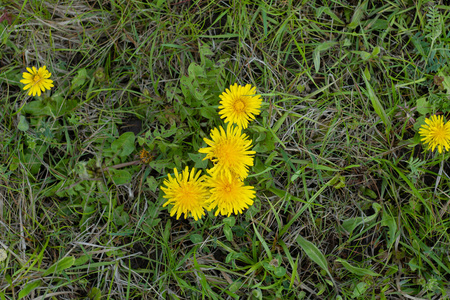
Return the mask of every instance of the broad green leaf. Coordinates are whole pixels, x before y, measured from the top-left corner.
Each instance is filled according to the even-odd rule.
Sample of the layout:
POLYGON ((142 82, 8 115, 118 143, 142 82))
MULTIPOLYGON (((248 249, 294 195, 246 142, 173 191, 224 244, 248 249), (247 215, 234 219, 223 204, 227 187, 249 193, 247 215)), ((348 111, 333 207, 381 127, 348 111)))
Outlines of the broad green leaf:
POLYGON ((366 0, 364 2, 357 6, 352 17, 351 21, 347 26, 348 28, 353 29, 360 25, 361 20, 367 10, 366 11, 368 1, 366 0))
POLYGON ((77 71, 77 75, 73 78, 72 83, 72 89, 83 85, 88 77, 86 70, 86 69, 83 68, 77 71))
POLYGON ((58 274, 64 270, 71 267, 75 262, 75 257, 71 256, 67 257, 65 257, 61 259, 57 262, 48 268, 42 275, 42 277, 49 276, 47 275, 54 274, 58 274))
POLYGON ((429 113, 431 113, 432 109, 432 105, 426 100, 426 97, 422 97, 422 98, 417 99, 416 104, 417 102, 417 110, 421 115, 425 115, 429 113))
POLYGON ((109 171, 114 182, 114 184, 119 185, 125 184, 131 181, 132 176, 131 175, 127 170, 122 170, 110 169, 109 171))
POLYGON ((233 242, 233 234, 231 228, 231 227, 226 224, 225 224, 223 228, 224 233, 226 238, 227 238, 227 240, 231 242, 232 240, 233 242))
POLYGON ((368 224, 375 220, 376 219, 381 208, 381 206, 377 203, 373 203, 372 207, 376 211, 373 215, 365 217, 359 217, 353 218, 343 221, 342 226, 350 235, 356 227, 363 224, 368 224))
POLYGON ((355 298, 363 296, 368 296, 364 294, 370 286, 367 283, 363 282, 359 282, 354 289, 353 293, 352 298, 355 298))
POLYGON ((388 247, 392 247, 393 243, 394 243, 396 238, 397 238, 397 226, 395 218, 391 215, 389 211, 385 210, 384 209, 382 216, 381 226, 387 226, 389 229, 388 234, 389 236, 388 247))
POLYGON ((330 277, 332 277, 330 272, 329 271, 327 261, 325 257, 316 246, 299 235, 296 240, 297 242, 302 248, 310 259, 320 266, 321 268, 327 272, 330 277))
POLYGON ((277 267, 276 266, 274 273, 275 276, 279 277, 283 277, 286 273, 287 272, 285 268, 281 266, 277 267))
POLYGON ((20 114, 19 122, 17 128, 21 131, 25 132, 29 129, 29 125, 28 121, 27 121, 25 116, 21 115, 20 114))
POLYGON ((18 299, 21 299, 27 296, 28 295, 35 289, 41 285, 41 280, 38 280, 34 281, 25 285, 19 293, 18 295, 18 299))
POLYGON ((352 265, 345 260, 340 258, 338 259, 335 260, 339 262, 347 269, 347 270, 356 275, 360 276, 364 276, 368 275, 373 276, 379 276, 381 275, 368 269, 361 268, 352 266, 352 265))
POLYGON ((203 242, 204 241, 202 235, 198 234, 191 234, 190 237, 191 242, 194 244, 198 244, 203 242))
POLYGON ((100 300, 101 298, 101 290, 99 288, 95 287, 93 287, 88 294, 89 299, 94 300, 100 300))
POLYGON ((135 149, 135 136, 133 132, 125 132, 116 140, 111 144, 111 149, 115 152, 121 157, 124 157, 130 155, 135 149))
POLYGON ((234 226, 236 222, 236 218, 234 216, 230 216, 230 217, 225 218, 222 220, 224 224, 225 224, 231 227, 234 226))
POLYGON ((127 212, 125 210, 124 212, 124 207, 125 206, 121 205, 117 207, 116 207, 113 212, 113 222, 118 226, 122 226, 128 223, 130 218, 127 212))
POLYGON ((22 111, 27 114, 30 114, 36 116, 42 116, 44 115, 51 116, 51 111, 50 107, 49 107, 38 100, 36 100, 28 103, 23 107, 22 111))
POLYGON ((315 68, 315 72, 319 72, 320 66, 320 52, 325 51, 337 44, 339 42, 333 41, 327 41, 325 42, 320 44, 314 49, 313 54, 313 61, 315 68))
POLYGON ((372 103, 372 105, 375 111, 385 125, 387 129, 388 132, 391 127, 391 123, 384 109, 381 104, 372 87, 369 82, 370 74, 367 68, 367 66, 365 70, 362 74, 363 79, 364 79, 367 92, 367 96, 368 96, 372 103))

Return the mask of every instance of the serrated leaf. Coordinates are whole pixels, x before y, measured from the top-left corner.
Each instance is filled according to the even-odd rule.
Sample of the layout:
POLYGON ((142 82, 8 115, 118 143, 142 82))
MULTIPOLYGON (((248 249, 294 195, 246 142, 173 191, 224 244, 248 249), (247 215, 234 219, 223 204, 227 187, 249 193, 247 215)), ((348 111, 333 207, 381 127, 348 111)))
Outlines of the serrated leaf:
POLYGON ((365 275, 374 276, 379 276, 381 275, 368 269, 361 268, 353 266, 345 260, 340 258, 335 260, 339 262, 340 262, 347 270, 356 275, 361 276, 367 276, 365 275))
POLYGON ((38 280, 34 281, 25 285, 19 293, 18 295, 18 299, 21 299, 27 296, 28 295, 35 289, 41 285, 41 280, 38 280))
POLYGON ((49 276, 47 275, 54 274, 58 274, 64 270, 71 267, 75 262, 75 257, 71 256, 67 257, 65 257, 61 259, 57 262, 48 268, 42 275, 42 277, 49 276))
POLYGON ((130 155, 135 149, 135 136, 133 132, 125 132, 116 140, 111 144, 111 149, 119 155, 117 156, 124 157, 130 155))

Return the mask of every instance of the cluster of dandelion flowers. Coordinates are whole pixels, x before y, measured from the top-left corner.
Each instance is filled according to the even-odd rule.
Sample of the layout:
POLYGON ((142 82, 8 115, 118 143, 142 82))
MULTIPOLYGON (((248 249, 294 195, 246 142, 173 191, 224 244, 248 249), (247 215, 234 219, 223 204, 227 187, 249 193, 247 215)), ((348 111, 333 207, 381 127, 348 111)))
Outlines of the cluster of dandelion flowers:
POLYGON ((196 173, 194 167, 190 172, 188 167, 180 174, 175 167, 174 172, 174 178, 169 174, 167 179, 163 182, 166 187, 161 186, 161 190, 165 193, 164 198, 168 199, 163 206, 164 207, 170 204, 174 206, 170 210, 170 216, 176 215, 176 219, 178 220, 182 213, 186 219, 191 214, 196 221, 201 218, 205 214, 204 210, 208 204, 206 202, 210 194, 203 181, 204 177, 200 177, 201 170, 196 173))
POLYGON ((35 68, 37 67, 27 68, 28 73, 26 72, 23 73, 23 79, 19 81, 25 85, 24 90, 29 90, 28 95, 36 95, 41 96, 41 90, 43 93, 46 89, 49 90, 54 86, 53 82, 50 78, 51 74, 46 68, 46 65, 37 69, 35 68))
POLYGON ((425 124, 420 127, 419 133, 421 136, 421 140, 427 145, 427 149, 431 149, 433 151, 437 148, 439 153, 441 153, 445 150, 450 150, 450 122, 445 123, 442 116, 433 115, 428 119, 427 117, 425 120, 425 124))
POLYGON ((206 179, 206 184, 211 188, 210 191, 209 205, 208 210, 211 210, 217 208, 215 212, 215 217, 219 214, 229 216, 233 213, 237 214, 242 212, 253 204, 253 200, 255 196, 254 186, 245 186, 243 182, 234 176, 221 173, 223 174, 217 174, 206 179))
POLYGON ((209 159, 214 163, 214 167, 209 171, 213 175, 219 173, 223 173, 236 176, 242 179, 246 178, 248 175, 248 167, 253 165, 253 156, 256 152, 248 150, 252 147, 252 141, 248 139, 247 135, 242 133, 240 128, 228 124, 226 131, 220 125, 219 129, 215 128, 211 131, 211 140, 204 137, 204 140, 209 147, 199 149, 199 152, 207 154, 204 160, 209 159))
POLYGON ((221 99, 219 109, 221 109, 219 113, 226 123, 234 123, 239 127, 244 129, 247 128, 248 124, 251 120, 255 119, 255 115, 259 115, 262 101, 261 96, 255 94, 256 88, 249 84, 242 86, 235 84, 219 96, 221 99))

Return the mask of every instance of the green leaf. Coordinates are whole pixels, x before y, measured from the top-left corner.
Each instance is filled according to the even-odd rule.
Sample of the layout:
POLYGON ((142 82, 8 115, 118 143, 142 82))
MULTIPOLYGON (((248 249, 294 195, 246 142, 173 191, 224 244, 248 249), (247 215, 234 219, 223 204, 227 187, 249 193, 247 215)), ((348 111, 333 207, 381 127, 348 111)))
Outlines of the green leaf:
POLYGON ((135 149, 135 136, 133 132, 125 132, 116 140, 111 144, 111 149, 115 152, 121 157, 124 157, 130 155, 135 149))
POLYGON ((29 124, 25 117, 26 116, 20 115, 19 122, 17 128, 21 131, 26 132, 29 128, 29 124))
POLYGON ((198 244, 203 242, 204 241, 202 235, 198 234, 191 234, 190 237, 190 241, 194 244, 198 244))
POLYGON ((393 243, 394 243, 396 238, 397 238, 397 232, 398 232, 395 218, 391 215, 389 211, 385 210, 384 209, 382 216, 381 226, 387 226, 389 229, 388 233, 389 237, 388 247, 392 247, 393 243))
POLYGON ((119 205, 121 206, 116 207, 113 212, 113 222, 118 226, 122 226, 128 223, 130 218, 129 217, 128 213, 124 211, 124 205, 119 205))
POLYGON ((83 69, 78 70, 77 75, 73 78, 72 83, 72 89, 76 89, 75 88, 83 85, 88 77, 87 73, 85 68, 81 68, 83 69))
POLYGON ((18 295, 18 299, 21 299, 27 296, 28 295, 35 289, 41 285, 41 280, 37 280, 32 282, 24 286, 22 290, 20 291, 18 295))
POLYGON ((40 116, 44 115, 51 116, 51 112, 50 108, 46 105, 44 105, 41 101, 37 100, 27 103, 23 108, 22 111, 27 114, 30 114, 36 116, 40 116))
POLYGON ((332 277, 330 272, 329 271, 327 261, 325 257, 316 246, 299 235, 296 240, 297 242, 302 248, 310 259, 320 266, 321 268, 327 272, 330 277, 332 277))
POLYGON ((313 54, 313 62, 315 67, 315 71, 316 73, 319 72, 320 66, 320 52, 328 50, 330 48, 338 43, 339 42, 333 41, 327 41, 325 42, 320 44, 314 49, 313 54))
POLYGON ((361 276, 367 276, 365 275, 374 276, 379 276, 381 275, 368 269, 361 268, 352 266, 352 265, 345 260, 340 258, 338 259, 335 260, 339 262, 347 269, 347 270, 356 275, 361 276))
POLYGON ((384 109, 381 104, 372 87, 369 82, 370 78, 370 74, 367 68, 367 66, 365 70, 362 74, 363 78, 364 79, 367 91, 367 94, 372 103, 372 105, 375 111, 387 128, 387 132, 391 127, 391 123, 384 109))
POLYGON ((109 172, 111 175, 112 179, 114 182, 114 184, 119 185, 125 184, 131 181, 132 176, 131 175, 127 170, 122 170, 110 169, 109 172))
POLYGON ((363 3, 356 7, 356 8, 352 17, 350 24, 347 25, 348 28, 353 29, 357 27, 359 25, 362 18, 367 10, 366 11, 368 1, 367 0, 363 2, 363 3))
POLYGON ((376 212, 372 215, 367 217, 358 217, 345 220, 342 224, 342 226, 350 235, 356 227, 363 224, 368 224, 375 220, 376 219, 381 208, 381 206, 377 203, 373 203, 372 207, 375 211, 376 212))
POLYGON ((366 296, 365 293, 369 287, 369 285, 367 283, 363 282, 359 282, 354 289, 353 293, 352 298, 358 298, 356 297, 366 296))
POLYGON ((234 226, 236 222, 236 218, 233 216, 229 216, 231 217, 224 218, 223 221, 224 224, 230 226, 230 227, 234 226))
POLYGON ((426 97, 421 97, 423 98, 420 98, 416 101, 417 105, 417 110, 421 115, 425 115, 431 113, 432 109, 432 105, 426 100, 426 97))
POLYGON ((223 229, 225 236, 229 242, 233 241, 233 234, 231 228, 226 224, 225 224, 223 229))
POLYGON ((65 257, 61 259, 57 262, 48 268, 42 275, 42 277, 49 276, 47 275, 54 274, 58 274, 64 270, 71 267, 75 262, 75 257, 71 256, 67 257, 65 257))
POLYGON ((92 300, 100 300, 101 298, 101 290, 99 288, 95 287, 93 287, 88 294, 89 299, 92 300))
POLYGON ((274 275, 277 277, 282 277, 286 274, 287 270, 283 267, 281 266, 275 268, 274 275))

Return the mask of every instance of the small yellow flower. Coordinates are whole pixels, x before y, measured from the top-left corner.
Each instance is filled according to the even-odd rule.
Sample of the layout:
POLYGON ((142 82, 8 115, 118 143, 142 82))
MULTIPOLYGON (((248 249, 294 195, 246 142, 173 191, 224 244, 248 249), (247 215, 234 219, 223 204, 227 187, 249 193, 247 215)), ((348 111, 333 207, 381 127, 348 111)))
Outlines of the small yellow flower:
POLYGON ((444 123, 443 116, 438 116, 434 115, 429 118, 431 119, 426 118, 425 121, 426 124, 422 125, 418 133, 421 135, 421 141, 428 145, 427 146, 426 149, 431 149, 433 152, 437 146, 438 152, 441 153, 446 150, 450 150, 450 122, 444 123))
POLYGON ((19 81, 25 85, 24 90, 30 89, 27 95, 31 95, 35 96, 37 94, 39 97, 41 94, 41 90, 43 93, 46 89, 50 90, 54 86, 53 82, 50 78, 51 74, 46 68, 46 65, 37 70, 35 67, 27 68, 28 73, 26 72, 23 73, 23 79, 19 81))
POLYGON ((236 177, 224 174, 218 174, 215 176, 211 176, 206 180, 207 186, 211 187, 208 211, 217 208, 215 212, 216 217, 219 214, 229 216, 233 213, 237 214, 242 212, 253 204, 253 200, 255 196, 254 186, 245 186, 243 182, 236 177))
POLYGON ((243 129, 247 128, 248 124, 251 120, 255 119, 255 115, 259 115, 262 100, 260 95, 255 95, 255 87, 252 88, 250 84, 243 86, 235 84, 219 96, 221 99, 219 109, 221 109, 219 113, 226 123, 230 122, 235 124, 239 127, 243 129))
POLYGON ((207 154, 204 160, 209 159, 215 164, 213 168, 210 171, 212 175, 219 173, 225 173, 231 175, 236 175, 242 179, 246 178, 248 175, 248 167, 253 165, 253 155, 256 151, 249 151, 252 145, 252 141, 248 139, 246 134, 241 133, 241 129, 235 126, 228 125, 226 131, 222 127, 211 129, 211 140, 204 138, 204 140, 209 147, 199 149, 199 152, 207 154))
POLYGON ((173 203, 173 206, 170 210, 170 216, 177 214, 176 219, 180 219, 179 218, 183 212, 186 219, 190 213, 195 220, 201 219, 205 213, 203 209, 207 206, 206 202, 209 196, 209 192, 203 181, 204 177, 200 177, 201 171, 196 172, 194 167, 190 172, 187 166, 182 173, 178 173, 177 169, 174 169, 174 178, 169 174, 167 179, 163 182, 166 187, 161 187, 161 190, 165 193, 164 198, 169 199, 163 205, 163 207, 173 203))

